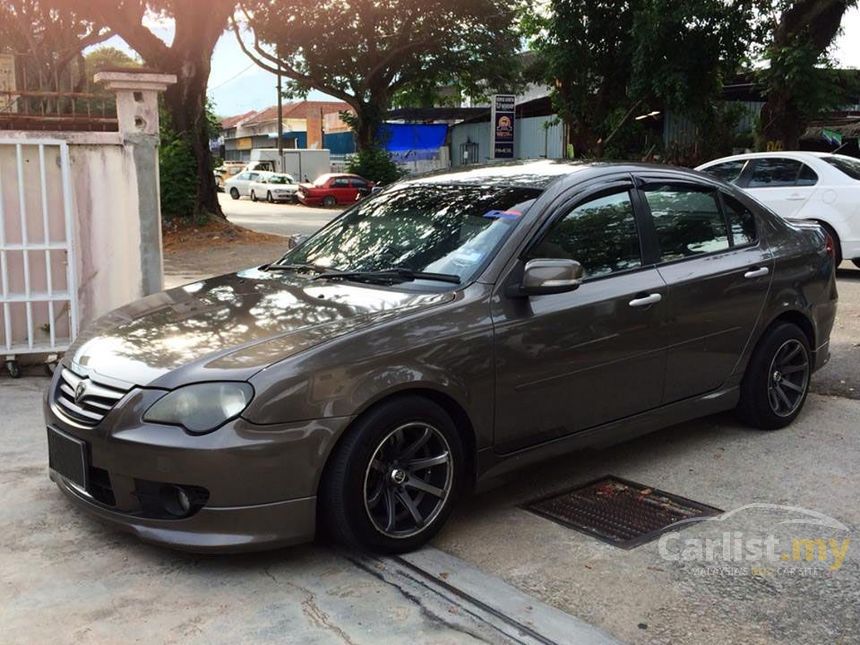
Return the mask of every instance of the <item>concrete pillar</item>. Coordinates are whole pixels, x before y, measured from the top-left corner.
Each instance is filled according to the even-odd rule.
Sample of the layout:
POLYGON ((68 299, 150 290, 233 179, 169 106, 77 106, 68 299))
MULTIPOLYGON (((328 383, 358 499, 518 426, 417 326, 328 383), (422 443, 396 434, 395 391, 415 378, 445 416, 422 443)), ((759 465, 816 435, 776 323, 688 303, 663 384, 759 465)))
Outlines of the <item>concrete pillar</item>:
POLYGON ((119 133, 134 165, 137 179, 140 229, 140 256, 143 296, 162 290, 163 279, 160 197, 158 156, 159 126, 158 94, 177 81, 175 75, 130 71, 98 72, 93 79, 97 82, 104 83, 107 89, 115 93, 119 133))

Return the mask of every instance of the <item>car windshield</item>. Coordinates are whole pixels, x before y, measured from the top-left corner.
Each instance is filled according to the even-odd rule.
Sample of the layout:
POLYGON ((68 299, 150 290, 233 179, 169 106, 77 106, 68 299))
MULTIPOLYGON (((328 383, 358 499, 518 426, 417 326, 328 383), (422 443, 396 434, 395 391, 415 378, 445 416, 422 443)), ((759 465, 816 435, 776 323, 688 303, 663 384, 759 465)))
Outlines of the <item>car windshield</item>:
POLYGON ((538 189, 517 187, 505 188, 480 186, 418 185, 382 193, 361 203, 284 256, 278 264, 291 265, 310 265, 335 271, 382 271, 394 269, 455 275, 464 283, 471 279, 499 247, 540 193, 538 189))
POLYGON ((860 180, 860 160, 849 158, 842 156, 826 156, 821 158, 826 162, 851 178, 856 180, 860 180))

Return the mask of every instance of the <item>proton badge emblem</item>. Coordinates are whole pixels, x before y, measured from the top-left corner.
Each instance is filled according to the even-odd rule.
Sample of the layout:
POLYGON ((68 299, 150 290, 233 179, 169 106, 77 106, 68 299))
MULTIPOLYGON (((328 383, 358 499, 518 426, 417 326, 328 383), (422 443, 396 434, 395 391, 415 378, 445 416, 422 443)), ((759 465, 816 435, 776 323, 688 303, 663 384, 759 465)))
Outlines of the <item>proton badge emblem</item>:
POLYGON ((75 389, 74 398, 75 403, 79 404, 86 394, 87 388, 87 384, 84 380, 78 383, 75 389))

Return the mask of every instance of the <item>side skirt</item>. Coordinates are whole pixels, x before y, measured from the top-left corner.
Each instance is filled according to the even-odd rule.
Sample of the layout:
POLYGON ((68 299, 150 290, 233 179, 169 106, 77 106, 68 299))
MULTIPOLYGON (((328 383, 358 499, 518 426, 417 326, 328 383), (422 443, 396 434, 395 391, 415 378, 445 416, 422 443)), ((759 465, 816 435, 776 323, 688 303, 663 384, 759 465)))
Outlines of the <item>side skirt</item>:
POLYGON ((476 491, 486 490, 498 484, 497 480, 518 469, 561 455, 586 448, 601 448, 629 440, 675 424, 732 409, 737 405, 740 395, 738 386, 734 386, 675 403, 630 417, 578 432, 574 434, 544 442, 535 446, 507 454, 498 454, 490 448, 479 451, 476 491))

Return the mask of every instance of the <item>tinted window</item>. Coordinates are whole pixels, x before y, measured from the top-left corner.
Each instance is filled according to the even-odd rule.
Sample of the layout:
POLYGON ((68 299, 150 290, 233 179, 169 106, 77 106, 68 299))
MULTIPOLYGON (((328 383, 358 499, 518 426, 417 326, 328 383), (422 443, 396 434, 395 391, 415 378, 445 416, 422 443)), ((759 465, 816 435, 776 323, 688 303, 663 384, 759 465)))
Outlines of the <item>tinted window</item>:
POLYGON ((810 167, 802 163, 796 186, 814 186, 818 181, 818 176, 810 167))
POLYGON ((781 158, 772 159, 759 159, 755 160, 748 187, 766 187, 795 186, 802 165, 799 161, 781 158))
POLYGON ((719 164, 706 169, 706 172, 722 180, 730 183, 737 180, 744 168, 747 162, 746 160, 736 160, 719 164))
POLYGON ((559 221, 555 223, 546 236, 529 254, 530 258, 563 258, 576 260, 584 267, 587 278, 641 266, 641 254, 633 207, 629 192, 625 191, 593 199, 577 206, 559 221))
POLYGON ((735 198, 724 193, 722 196, 725 207, 734 246, 741 246, 755 243, 757 239, 756 225, 754 215, 735 198))
POLYGON ((345 178, 338 178, 333 180, 331 186, 336 188, 347 187, 349 186, 349 180, 345 178))
POLYGON ((853 179, 860 180, 860 161, 852 158, 836 156, 832 156, 828 157, 822 157, 821 159, 832 166, 836 168, 853 179))
POLYGON ((352 187, 357 188, 366 188, 367 186, 366 182, 364 180, 358 179, 352 179, 350 180, 352 187))
POLYGON ((644 192, 653 216, 660 246, 662 261, 670 261, 730 248, 725 221, 719 209, 714 192, 683 187, 667 186, 652 187, 644 192))

